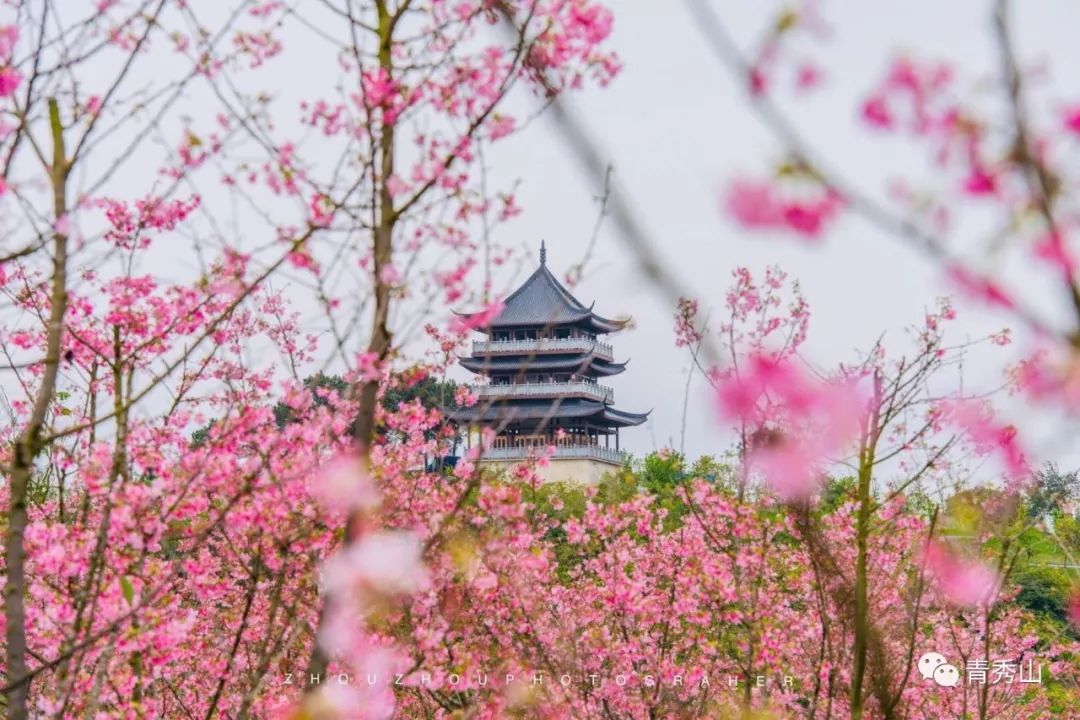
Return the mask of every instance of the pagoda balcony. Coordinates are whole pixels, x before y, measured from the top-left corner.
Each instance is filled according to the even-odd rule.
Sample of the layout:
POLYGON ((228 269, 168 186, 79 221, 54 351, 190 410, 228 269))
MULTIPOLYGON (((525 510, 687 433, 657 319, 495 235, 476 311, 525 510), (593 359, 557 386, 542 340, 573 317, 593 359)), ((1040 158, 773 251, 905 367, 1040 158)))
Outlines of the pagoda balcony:
POLYGON ((527 354, 584 352, 593 353, 605 360, 614 361, 612 345, 589 338, 546 338, 522 340, 503 340, 473 341, 473 355, 527 354))
POLYGON ((555 382, 475 385, 471 388, 479 399, 535 398, 584 397, 609 403, 614 401, 614 389, 591 382, 580 380, 569 382, 555 382))
POLYGON ((594 444, 540 446, 524 444, 486 448, 482 454, 482 460, 525 460, 531 458, 545 456, 557 459, 579 458, 600 460, 622 465, 628 461, 629 456, 626 452, 612 448, 594 444))

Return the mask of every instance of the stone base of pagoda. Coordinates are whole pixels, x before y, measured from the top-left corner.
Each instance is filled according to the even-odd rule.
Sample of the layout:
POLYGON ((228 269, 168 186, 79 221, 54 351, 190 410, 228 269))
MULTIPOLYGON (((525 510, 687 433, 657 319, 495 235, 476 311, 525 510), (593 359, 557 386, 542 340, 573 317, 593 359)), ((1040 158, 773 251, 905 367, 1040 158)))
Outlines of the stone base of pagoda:
POLYGON ((544 482, 560 482, 587 485, 596 485, 607 475, 614 473, 628 461, 628 456, 623 452, 596 445, 555 447, 552 455, 542 462, 543 450, 516 447, 490 448, 484 454, 482 464, 497 470, 511 471, 514 466, 524 463, 535 463, 535 470, 544 482))
MULTIPOLYGON (((608 475, 615 473, 622 465, 593 459, 557 459, 553 458, 548 460, 546 465, 537 463, 534 470, 544 483, 558 482, 570 484, 597 485, 608 475)), ((483 460, 481 464, 496 470, 511 472, 514 467, 529 460, 483 460)))

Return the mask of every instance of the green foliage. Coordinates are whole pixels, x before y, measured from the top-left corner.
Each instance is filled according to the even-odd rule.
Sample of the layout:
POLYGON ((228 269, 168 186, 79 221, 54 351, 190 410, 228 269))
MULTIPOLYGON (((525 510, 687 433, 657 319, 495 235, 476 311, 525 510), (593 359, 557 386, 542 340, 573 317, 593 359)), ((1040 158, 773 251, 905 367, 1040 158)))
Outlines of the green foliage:
MULTIPOLYGON (((321 373, 307 378, 303 381, 304 388, 312 392, 313 404, 317 407, 322 407, 329 404, 328 395, 331 393, 339 397, 344 396, 348 390, 348 383, 339 375, 328 375, 321 373)), ((274 407, 274 416, 277 427, 282 428, 295 421, 293 410, 279 401, 274 407)), ((350 435, 354 430, 355 423, 351 423, 349 429, 350 435)))
POLYGON ((451 380, 428 376, 413 383, 405 384, 396 384, 385 391, 382 401, 384 407, 390 410, 396 410, 401 404, 419 400, 425 408, 437 408, 452 412, 460 407, 455 398, 458 384, 451 380))
MULTIPOLYGON (((412 383, 397 383, 385 391, 381 402, 385 409, 392 411, 397 410, 401 404, 419 400, 423 406, 429 408, 456 409, 455 395, 458 384, 450 380, 442 380, 432 377, 425 377, 412 383)), ((345 396, 349 390, 349 384, 340 376, 320 373, 303 380, 304 387, 313 393, 313 404, 318 407, 329 404, 328 395, 331 393, 339 397, 345 396)), ((274 408, 275 420, 279 428, 294 421, 292 409, 282 403, 277 403, 274 408)), ((353 422, 348 429, 351 435, 355 430, 353 422)))
MULTIPOLYGON (((388 388, 383 395, 382 404, 388 411, 396 410, 401 404, 419 401, 424 408, 438 409, 445 413, 452 412, 460 407, 455 398, 458 384, 451 380, 427 376, 414 382, 398 383, 388 388)), ((460 434, 455 434, 455 455, 457 445, 461 440, 460 434)), ((428 439, 434 436, 435 430, 427 432, 428 439)))
MULTIPOLYGON (((1058 632, 1068 625, 1067 607, 1068 599, 1077 580, 1078 571, 1073 567, 1070 560, 1071 552, 1064 552, 1060 546, 1061 535, 1054 536, 1034 527, 1029 526, 1017 535, 1016 541, 1025 549, 1013 569, 1011 580, 1019 589, 1014 603, 1034 613, 1039 619, 1053 623, 1052 632, 1058 632)), ((1073 518, 1064 517, 1058 524, 1067 526, 1073 518)))
POLYGON ((844 504, 856 500, 857 479, 853 476, 845 476, 838 478, 828 478, 824 484, 819 505, 819 511, 823 514, 831 514, 844 504))
POLYGON ((639 481, 642 487, 651 492, 658 493, 682 484, 684 480, 688 477, 685 468, 685 459, 682 454, 672 451, 664 451, 662 452, 652 452, 644 458, 639 476, 639 481))
POLYGON ((905 509, 928 520, 939 510, 939 504, 935 499, 925 492, 917 488, 911 488, 905 495, 905 509))
MULTIPOLYGON (((458 407, 455 398, 457 383, 451 380, 443 380, 432 377, 425 377, 415 382, 398 384, 388 389, 383 395, 382 404, 387 410, 395 410, 403 403, 419 400, 424 407, 453 410, 458 407)), ((313 403, 317 408, 329 405, 331 396, 343 397, 351 390, 348 383, 342 376, 319 373, 304 379, 303 386, 312 393, 313 403)), ((278 429, 297 421, 294 410, 283 402, 274 404, 273 413, 278 429)), ((203 446, 209 438, 209 433, 217 420, 212 420, 193 432, 191 438, 191 447, 196 448, 203 446)), ((355 433, 355 420, 349 424, 346 432, 351 436, 355 433)))
MULTIPOLYGON (((655 510, 664 512, 663 531, 669 532, 680 527, 690 509, 686 503, 683 487, 688 479, 698 477, 714 482, 727 492, 733 477, 733 469, 707 456, 698 459, 688 473, 685 468, 685 459, 677 453, 650 453, 641 462, 625 466, 608 475, 595 487, 592 502, 603 507, 611 507, 613 512, 623 503, 642 493, 653 495, 655 510)), ((544 484, 533 492, 532 501, 537 515, 548 520, 550 527, 545 537, 552 543, 558 564, 559 577, 567 582, 572 572, 589 554, 589 547, 571 546, 565 542, 566 535, 563 525, 567 520, 583 517, 588 500, 585 487, 577 484, 556 482, 544 484)))
POLYGON ((698 458, 690 469, 688 475, 693 478, 699 478, 728 490, 732 490, 735 486, 737 473, 732 465, 721 462, 711 455, 703 455, 698 458))
POLYGON ((1064 515, 1055 520, 1055 533, 1058 539, 1075 557, 1080 551, 1080 518, 1070 515, 1064 515))
POLYGON ((539 517, 548 518, 550 527, 544 538, 552 543, 557 563, 557 571, 560 581, 569 582, 571 571, 586 558, 581 549, 566 542, 567 535, 564 526, 567 520, 580 517, 584 514, 587 503, 584 487, 568 483, 555 482, 545 484, 536 490, 533 499, 534 511, 539 517))
POLYGON ((1017 604, 1036 614, 1052 619, 1064 625, 1067 621, 1067 601, 1072 582, 1070 575, 1065 569, 1029 563, 1014 571, 1013 580, 1020 588, 1015 600, 1017 604))
POLYGON ((1047 463, 1035 476, 1035 486, 1028 496, 1027 505, 1028 516, 1034 520, 1045 516, 1056 517, 1062 515, 1065 508, 1080 497, 1080 479, 1076 470, 1063 474, 1054 463, 1047 463))
MULTIPOLYGON (((664 509, 666 514, 662 524, 666 532, 681 527, 683 518, 690 510, 685 498, 684 485, 689 479, 703 476, 696 473, 687 473, 684 455, 671 451, 649 453, 643 461, 641 470, 637 477, 639 485, 647 492, 655 496, 656 507, 664 509)), ((693 468, 704 470, 715 475, 711 464, 708 460, 700 459, 693 468)))
POLYGON ((210 432, 217 420, 211 420, 203 426, 195 430, 192 434, 190 444, 193 449, 203 447, 209 439, 210 432))
POLYGON ((1051 677, 1049 682, 1030 692, 1043 692, 1048 700, 1051 713, 1055 716, 1065 716, 1076 709, 1076 698, 1071 683, 1064 683, 1051 677))
POLYGON ((599 504, 610 506, 615 506, 630 499, 639 492, 639 478, 629 466, 623 466, 619 471, 605 475, 601 483, 597 486, 594 501, 599 504))

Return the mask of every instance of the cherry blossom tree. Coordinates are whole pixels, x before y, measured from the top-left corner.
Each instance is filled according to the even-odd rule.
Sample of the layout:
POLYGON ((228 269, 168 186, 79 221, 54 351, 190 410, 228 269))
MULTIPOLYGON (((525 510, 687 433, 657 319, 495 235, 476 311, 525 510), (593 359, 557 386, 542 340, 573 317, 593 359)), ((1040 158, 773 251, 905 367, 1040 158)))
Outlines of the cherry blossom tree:
MULTIPOLYGON (((494 239, 471 234, 516 215, 513 195, 485 190, 479 148, 515 132, 519 124, 500 107, 510 91, 543 70, 552 94, 612 78, 619 64, 601 45, 610 30, 610 12, 589 2, 522 4, 514 10, 520 30, 510 43, 486 28, 496 19, 484 3, 406 3, 325 3, 300 15, 281 2, 238 2, 231 8, 148 2, 105 2, 83 14, 48 3, 23 3, 4 16, 0 47, 5 225, 0 282, 6 301, 3 337, 9 422, 5 424, 5 699, 8 718, 140 713, 166 717, 265 714, 269 673, 285 658, 308 654, 315 673, 327 668, 322 638, 334 613, 318 614, 316 571, 347 532, 325 589, 330 601, 360 584, 389 597, 413 587, 382 582, 365 558, 393 547, 419 567, 411 537, 379 528, 417 525, 415 516, 369 522, 371 503, 323 515, 310 494, 315 469, 336 455, 355 458, 365 479, 375 475, 372 444, 383 422, 376 400, 395 357, 392 326, 424 315, 425 302, 460 297, 482 246, 493 263, 503 257, 494 239), (320 357, 339 355, 356 390, 347 398, 317 398, 299 382, 320 346, 299 313, 272 286, 282 276, 310 289, 336 347, 321 343, 320 357), (319 36, 342 80, 337 90, 283 104, 267 93, 298 32, 319 36), (338 161, 324 167, 298 146, 324 142, 338 161), (283 395, 294 421, 278 428, 272 407, 283 395), (252 352, 278 354, 287 373, 252 359, 252 352), (187 272, 159 272, 178 253, 187 272), (358 324, 370 332, 358 354, 353 349, 358 324), (341 300, 358 293, 371 299, 345 309, 341 300), (135 195, 125 181, 131 175, 143 183, 135 195)), ((404 436, 420 418, 401 411, 404 436)), ((356 661, 377 662, 374 648, 356 661)))
MULTIPOLYGON (((1078 698, 1075 630, 1038 631, 1037 618, 1017 603, 1014 573, 1038 521, 1022 511, 1032 474, 1023 436, 994 411, 995 395, 966 393, 954 373, 973 344, 946 340, 953 305, 927 298, 928 312, 905 343, 879 343, 843 366, 819 367, 804 354, 810 306, 782 269, 737 270, 718 327, 699 318, 710 298, 688 299, 572 111, 572 90, 608 84, 621 68, 608 43, 614 15, 593 0, 176 3, 120 0, 77 11, 53 2, 21 2, 0 13, 0 201, 5 232, 0 257, 3 368, 4 707, 7 717, 539 717, 989 717, 1042 718, 1061 712, 1054 699, 1018 683, 941 685, 918 674, 914 659, 928 647, 949 655, 961 671, 997 660, 1047 659, 1067 703, 1078 698), (733 452, 710 478, 681 472, 670 483, 641 483, 630 469, 592 488, 544 485, 529 463, 497 475, 475 447, 447 468, 458 435, 439 409, 409 391, 443 376, 470 327, 437 311, 469 297, 485 304, 473 326, 500 310, 490 273, 512 255, 496 230, 519 212, 512 188, 490 188, 483 150, 529 125, 509 110, 513 92, 544 106, 604 191, 604 212, 672 304, 677 338, 715 394, 718 444, 733 438, 733 452), (422 334, 428 354, 407 353, 406 341, 422 334), (989 484, 976 483, 980 464, 995 468, 989 484)), ((858 214, 937 260, 958 289, 1036 331, 1034 345, 1003 384, 1025 402, 1075 409, 1075 319, 1042 317, 1003 281, 960 259, 946 240, 955 215, 980 202, 998 208, 1025 254, 1079 308, 1070 246, 1072 177, 1062 149, 1077 136, 1078 112, 1032 105, 1004 1, 994 9, 1006 122, 956 99, 960 70, 914 58, 897 58, 857 108, 868 132, 928 145, 951 190, 930 195, 897 180, 891 208, 866 198, 821 158, 774 102, 778 75, 793 69, 801 91, 822 83, 822 70, 786 54, 791 38, 820 32, 826 18, 809 2, 770 18, 764 42, 746 57, 707 3, 692 0, 699 26, 787 151, 769 171, 733 178, 721 207, 745 229, 822 243, 847 214, 858 214)), ((457 389, 455 403, 475 403, 467 388, 457 389)), ((1080 624, 1076 593, 1065 613, 1080 624)), ((1005 344, 1002 332, 978 343, 1005 344)))

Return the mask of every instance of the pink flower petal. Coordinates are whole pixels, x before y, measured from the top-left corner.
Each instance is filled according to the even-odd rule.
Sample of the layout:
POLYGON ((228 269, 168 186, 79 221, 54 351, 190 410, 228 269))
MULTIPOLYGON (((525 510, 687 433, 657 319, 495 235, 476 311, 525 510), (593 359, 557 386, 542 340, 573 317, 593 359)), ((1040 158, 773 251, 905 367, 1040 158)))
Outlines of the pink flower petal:
POLYGON ((737 180, 731 184, 726 197, 726 209, 736 222, 746 227, 774 227, 784 222, 784 207, 770 184, 763 182, 754 182, 746 180, 737 180))
POLYGON ((960 559, 940 543, 934 542, 929 544, 924 552, 924 566, 934 578, 943 594, 952 602, 962 606, 971 607, 989 602, 996 593, 1000 582, 996 572, 977 561, 960 559))
POLYGON ((1080 627, 1080 587, 1073 590, 1073 592, 1069 600, 1067 610, 1068 617, 1076 626, 1080 627))
POLYGON ((357 455, 353 453, 346 453, 338 456, 325 465, 313 484, 313 493, 330 510, 348 513, 359 510, 371 510, 378 507, 380 500, 377 488, 357 455))
POLYGON ((335 594, 357 586, 363 586, 384 594, 408 594, 426 587, 428 580, 427 572, 422 562, 422 545, 415 533, 404 531, 383 531, 366 536, 353 543, 326 563, 324 570, 325 587, 328 593, 335 594))

